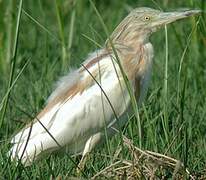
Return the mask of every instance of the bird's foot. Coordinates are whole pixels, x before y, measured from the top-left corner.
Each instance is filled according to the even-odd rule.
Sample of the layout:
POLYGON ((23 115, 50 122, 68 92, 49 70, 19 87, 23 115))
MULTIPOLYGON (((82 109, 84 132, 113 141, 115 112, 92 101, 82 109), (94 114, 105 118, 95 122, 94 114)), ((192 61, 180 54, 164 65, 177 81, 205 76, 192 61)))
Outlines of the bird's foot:
POLYGON ((87 160, 88 160, 89 156, 89 153, 87 153, 83 156, 82 157, 79 163, 77 168, 76 169, 77 175, 80 176, 81 176, 81 175, 84 170, 85 165, 87 160))

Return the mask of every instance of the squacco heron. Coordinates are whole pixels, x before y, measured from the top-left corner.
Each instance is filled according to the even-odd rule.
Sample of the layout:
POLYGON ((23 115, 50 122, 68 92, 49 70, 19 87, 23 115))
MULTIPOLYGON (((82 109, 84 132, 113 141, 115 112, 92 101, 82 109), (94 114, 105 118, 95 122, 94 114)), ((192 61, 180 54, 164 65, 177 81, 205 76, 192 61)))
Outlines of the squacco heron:
POLYGON ((87 154, 104 138, 105 127, 109 135, 113 135, 112 127, 117 127, 117 123, 123 126, 128 119, 123 117, 130 111, 131 100, 122 72, 114 52, 114 47, 119 59, 120 63, 132 87, 132 91, 135 95, 137 103, 140 105, 143 100, 147 90, 151 72, 153 56, 153 47, 149 40, 150 35, 163 26, 178 20, 194 15, 199 14, 200 10, 185 10, 170 12, 164 12, 149 8, 142 7, 134 9, 130 13, 116 28, 109 38, 111 41, 106 41, 104 48, 91 53, 80 68, 70 72, 57 83, 57 87, 48 99, 45 108, 37 115, 33 121, 12 138, 11 142, 13 145, 9 153, 12 160, 19 159, 25 165, 29 165, 35 160, 39 159, 44 154, 49 154, 54 151, 64 148, 66 152, 72 155, 78 154, 82 154, 82 160, 79 162, 81 167, 87 154), (114 117, 114 110, 116 115, 114 117))

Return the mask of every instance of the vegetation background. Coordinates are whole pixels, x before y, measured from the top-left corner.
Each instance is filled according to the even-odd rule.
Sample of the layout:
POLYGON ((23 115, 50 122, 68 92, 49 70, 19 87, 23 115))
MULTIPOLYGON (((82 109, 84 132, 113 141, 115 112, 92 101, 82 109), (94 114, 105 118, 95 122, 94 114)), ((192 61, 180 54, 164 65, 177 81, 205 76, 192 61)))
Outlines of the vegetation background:
MULTIPOLYGON (((38 162, 27 168, 20 166, 16 168, 15 164, 9 161, 6 154, 9 148, 9 138, 28 122, 44 105, 48 96, 52 92, 54 83, 61 76, 67 73, 71 67, 80 67, 80 64, 88 54, 98 48, 96 44, 103 45, 107 37, 99 20, 90 2, 86 0, 37 0, 23 1, 21 17, 18 19, 19 0, 0 0, 0 128, 0 179, 47 179, 61 175, 63 177, 76 175, 75 167, 67 155, 61 156, 53 155, 38 162), (18 30, 19 36, 18 40, 16 35, 17 21, 20 25, 18 30), (14 47, 17 41, 17 48, 14 47), (12 86, 9 90, 8 86, 12 86)), ((155 49, 155 55, 152 79, 145 103, 139 110, 143 135, 142 149, 158 152, 181 160, 195 177, 203 177, 206 173, 206 14, 202 13, 201 17, 192 17, 168 26, 168 44, 165 43, 165 35, 164 28, 150 37, 155 49), (167 65, 166 51, 170 52, 167 65)), ((132 8, 144 6, 169 10, 185 7, 206 10, 206 0, 148 0, 120 0, 109 0, 99 1, 94 1, 110 33, 115 27, 128 13, 132 8)), ((110 154, 105 144, 102 149, 96 149, 91 155, 84 172, 87 178, 91 177, 105 167, 114 162, 113 156, 119 146, 120 138, 118 135, 109 140, 110 154)), ((133 117, 122 132, 133 140, 135 145, 139 145, 137 122, 133 117)), ((119 155, 120 160, 131 158, 126 148, 119 155)), ((168 171, 164 176, 170 178, 172 173, 168 171)), ((72 159, 78 164, 79 157, 72 159)))

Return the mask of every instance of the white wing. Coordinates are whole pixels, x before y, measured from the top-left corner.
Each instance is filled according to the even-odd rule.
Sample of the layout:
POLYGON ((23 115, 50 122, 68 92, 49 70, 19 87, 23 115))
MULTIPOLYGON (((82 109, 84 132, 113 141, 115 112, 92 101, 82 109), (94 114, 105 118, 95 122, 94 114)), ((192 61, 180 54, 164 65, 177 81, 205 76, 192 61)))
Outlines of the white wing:
MULTIPOLYGON (((105 124, 109 124, 114 118, 114 114, 110 105, 107 99, 97 83, 96 83, 88 72, 82 68, 81 68, 73 74, 79 77, 71 82, 70 78, 66 78, 62 83, 64 84, 67 91, 60 85, 50 98, 47 106, 39 116, 39 121, 48 129, 49 134, 45 129, 37 120, 33 125, 29 140, 27 141, 30 130, 30 128, 21 131, 12 139, 12 143, 15 143, 10 152, 13 159, 22 157, 22 162, 27 164, 37 158, 42 154, 58 149, 59 147, 51 136, 51 134, 61 146, 68 146, 68 148, 72 153, 81 152, 86 140, 93 134, 102 130, 105 126, 105 124), (69 84, 67 87, 67 79, 69 84)), ((114 66, 110 55, 106 55, 101 57, 101 61, 97 61, 97 58, 93 63, 90 61, 85 61, 88 65, 88 69, 99 83, 100 83, 102 88, 107 95, 117 115, 119 116, 125 112, 129 104, 129 96, 125 87, 121 73, 116 74, 120 71, 117 65, 114 66)), ((93 57, 94 59, 98 57, 93 57)))

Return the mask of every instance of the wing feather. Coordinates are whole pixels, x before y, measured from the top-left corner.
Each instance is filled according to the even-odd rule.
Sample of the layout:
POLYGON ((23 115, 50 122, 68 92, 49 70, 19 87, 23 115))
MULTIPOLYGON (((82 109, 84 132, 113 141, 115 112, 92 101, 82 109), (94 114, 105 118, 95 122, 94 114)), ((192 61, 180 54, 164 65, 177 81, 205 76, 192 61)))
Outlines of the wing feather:
MULTIPOLYGON (((26 150, 23 156, 22 162, 26 163, 30 161, 48 150, 59 148, 57 145, 44 128, 46 128, 58 142, 61 146, 70 145, 72 150, 72 145, 76 142, 80 142, 84 143, 84 139, 88 138, 94 133, 102 129, 105 125, 104 118, 106 119, 108 125, 113 119, 113 113, 105 97, 102 96, 101 90, 87 71, 80 69, 72 72, 61 79, 57 88, 49 98, 46 107, 38 114, 37 119, 33 124, 29 140, 27 141, 30 129, 30 125, 29 125, 19 132, 11 141, 14 144, 10 151, 13 159, 20 158, 25 145, 27 144, 26 150), (38 122, 40 120, 44 127, 38 122), (104 112, 102 110, 105 105, 104 112)), ((100 57, 97 64, 97 58, 93 64, 89 61, 85 61, 85 64, 90 64, 87 66, 95 78, 99 79, 101 76, 101 85, 113 104, 118 114, 120 114, 125 111, 125 107, 117 101, 121 96, 120 88, 118 79, 112 63, 110 55, 105 55, 100 57), (100 71, 101 75, 98 75, 100 71)), ((82 144, 77 145, 82 148, 82 144)))

